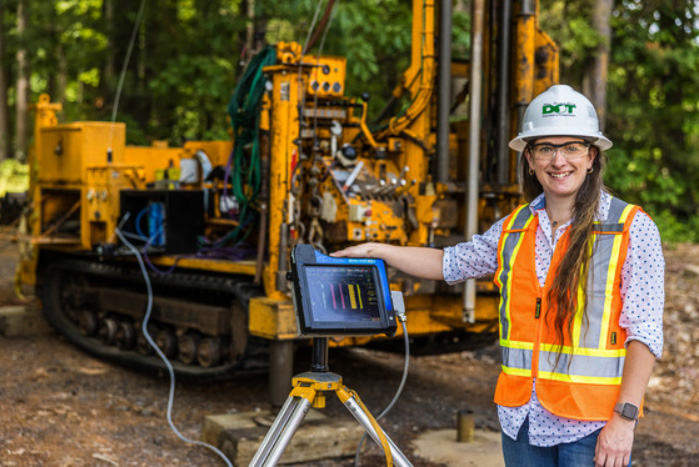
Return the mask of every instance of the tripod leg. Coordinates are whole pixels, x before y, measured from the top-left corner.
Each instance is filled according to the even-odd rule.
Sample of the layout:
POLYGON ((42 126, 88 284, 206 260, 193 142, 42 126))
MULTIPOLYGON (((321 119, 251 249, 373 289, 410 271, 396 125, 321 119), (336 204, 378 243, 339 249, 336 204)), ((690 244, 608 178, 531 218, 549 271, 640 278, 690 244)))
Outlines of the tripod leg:
MULTIPOLYGON (((337 391, 338 396, 350 412, 361 425, 373 440, 381 447, 381 440, 372 423, 373 418, 360 401, 358 401, 358 396, 347 390, 347 387, 337 391)), ((387 435, 383 432, 388 443, 394 464, 400 467, 413 467, 411 463, 387 435)))
POLYGON ((259 463, 267 457, 281 430, 283 429, 296 407, 297 402, 293 396, 289 396, 283 406, 270 428, 252 460, 249 465, 252 466, 263 465, 259 463))
POLYGON ((268 432, 249 465, 251 467, 276 466, 280 458, 293 436, 295 432, 303 420, 311 405, 311 401, 301 397, 294 396, 290 396, 268 432))
POLYGON ((264 466, 276 466, 284 451, 309 410, 312 402, 304 398, 298 398, 296 407, 283 430, 280 433, 264 466))

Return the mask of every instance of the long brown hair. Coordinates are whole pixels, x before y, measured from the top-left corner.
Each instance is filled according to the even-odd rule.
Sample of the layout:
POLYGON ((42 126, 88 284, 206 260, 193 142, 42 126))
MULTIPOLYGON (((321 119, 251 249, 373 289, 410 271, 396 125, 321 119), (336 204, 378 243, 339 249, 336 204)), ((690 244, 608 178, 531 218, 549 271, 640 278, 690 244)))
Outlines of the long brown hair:
MULTIPOLYGON (((557 365, 566 335, 571 336, 578 297, 578 287, 582 288, 583 305, 587 298, 587 280, 590 260, 592 255, 591 241, 594 219, 598 210, 601 190, 608 191, 603 183, 603 172, 606 165, 606 156, 596 146, 597 155, 594 159, 591 172, 585 178, 576 196, 573 213, 573 220, 569 234, 569 247, 554 274, 554 280, 548 296, 549 303, 555 303, 557 309, 554 324, 557 341, 560 345, 555 365, 557 365)), ((527 202, 531 202, 544 191, 535 174, 529 174, 529 165, 525 155, 528 148, 522 153, 521 164, 521 172, 524 196, 527 202)), ((588 318, 583 308, 583 323, 587 328, 588 318)))

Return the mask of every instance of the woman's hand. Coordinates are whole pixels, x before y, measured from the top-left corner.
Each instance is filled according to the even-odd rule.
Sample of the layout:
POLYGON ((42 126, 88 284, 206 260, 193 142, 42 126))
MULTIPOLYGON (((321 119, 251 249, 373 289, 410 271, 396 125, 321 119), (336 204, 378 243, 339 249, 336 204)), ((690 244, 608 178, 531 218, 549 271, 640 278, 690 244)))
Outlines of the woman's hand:
POLYGON ((594 461, 596 467, 625 467, 629 465, 634 436, 635 421, 624 419, 615 413, 612 418, 601 431, 596 444, 594 461))
POLYGON ((379 258, 384 259, 381 255, 380 250, 385 247, 391 247, 388 245, 371 242, 349 247, 332 253, 329 256, 338 257, 370 258, 379 258))
MULTIPOLYGON (((602 430, 598 438, 595 450, 595 465, 599 467, 628 467, 634 436, 634 429, 636 425, 636 421, 624 419, 617 413, 613 413, 612 417, 602 430)), ((637 340, 631 340, 627 346, 621 385, 617 402, 628 402, 640 407, 653 367, 655 357, 644 343, 637 340)))
POLYGON ((334 252, 330 256, 339 257, 370 258, 382 259, 388 265, 396 268, 406 273, 423 279, 440 280, 444 279, 442 267, 443 250, 434 248, 398 246, 373 242, 358 245, 334 252))

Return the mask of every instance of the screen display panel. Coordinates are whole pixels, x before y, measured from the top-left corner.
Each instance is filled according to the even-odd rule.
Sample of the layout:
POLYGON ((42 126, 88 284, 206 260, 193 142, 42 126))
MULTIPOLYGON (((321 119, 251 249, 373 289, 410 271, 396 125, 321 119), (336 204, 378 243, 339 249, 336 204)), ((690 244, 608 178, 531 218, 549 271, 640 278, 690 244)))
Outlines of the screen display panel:
POLYGON ((297 244, 291 252, 291 279, 293 283, 293 300, 298 322, 299 336, 351 336, 384 334, 390 337, 396 333, 396 320, 384 262, 380 259, 331 257, 323 254, 306 244, 297 244))
POLYGON ((309 286, 310 310, 312 319, 316 322, 369 324, 373 322, 379 323, 382 317, 379 305, 379 295, 374 267, 365 265, 339 266, 331 266, 305 265, 304 270, 305 278, 309 286))

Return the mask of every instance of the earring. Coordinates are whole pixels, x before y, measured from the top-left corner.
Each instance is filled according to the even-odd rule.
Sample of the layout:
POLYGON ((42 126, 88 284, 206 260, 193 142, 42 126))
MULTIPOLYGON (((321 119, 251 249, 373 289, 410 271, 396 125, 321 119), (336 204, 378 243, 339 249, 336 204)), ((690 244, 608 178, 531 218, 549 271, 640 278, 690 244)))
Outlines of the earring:
POLYGON ((587 174, 589 174, 593 173, 594 169, 595 168, 591 167, 587 170, 587 174))
POLYGON ((534 170, 532 170, 531 167, 528 171, 529 175, 533 175, 535 174, 534 170))

